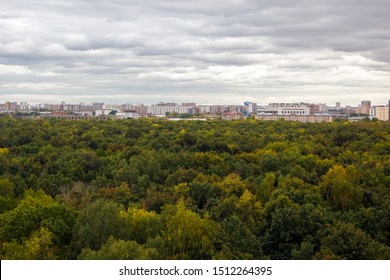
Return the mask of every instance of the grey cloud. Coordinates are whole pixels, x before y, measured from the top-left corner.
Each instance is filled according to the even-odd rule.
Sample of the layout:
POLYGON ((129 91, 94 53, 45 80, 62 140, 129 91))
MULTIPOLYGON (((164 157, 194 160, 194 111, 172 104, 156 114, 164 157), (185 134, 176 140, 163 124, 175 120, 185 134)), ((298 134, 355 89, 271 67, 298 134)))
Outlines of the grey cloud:
POLYGON ((211 98, 202 93, 211 92, 222 97, 238 92, 253 99, 270 100, 272 96, 285 95, 310 97, 327 91, 329 96, 338 96, 354 85, 354 92, 360 94, 377 92, 380 100, 390 80, 390 22, 387 14, 390 9, 390 2, 386 0, 340 1, 279 0, 275 1, 236 0, 216 1, 178 1, 149 0, 141 1, 115 0, 103 1, 69 0, 52 1, 46 0, 14 0, 2 4, 5 10, 0 12, 0 78, 8 86, 0 88, 0 99, 8 92, 27 94, 26 86, 30 86, 37 91, 41 88, 42 96, 63 90, 69 96, 83 96, 80 91, 87 90, 96 94, 96 98, 116 94, 122 97, 143 94, 146 100, 156 92, 174 98, 192 93, 199 100, 211 98), (12 71, 19 71, 16 78, 12 76, 12 71), (67 89, 60 88, 63 84, 70 85, 67 89))

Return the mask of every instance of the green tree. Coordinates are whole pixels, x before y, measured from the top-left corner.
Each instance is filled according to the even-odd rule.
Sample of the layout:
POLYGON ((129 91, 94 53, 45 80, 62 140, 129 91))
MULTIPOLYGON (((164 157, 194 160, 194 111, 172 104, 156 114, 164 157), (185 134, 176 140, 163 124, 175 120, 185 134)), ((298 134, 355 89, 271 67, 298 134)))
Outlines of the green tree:
POLYGON ((14 193, 15 186, 14 185, 9 179, 0 179, 0 214, 12 209, 16 206, 16 203, 14 193))
POLYGON ((322 244, 321 251, 315 256, 320 259, 326 259, 330 258, 335 259, 349 259, 353 260, 362 259, 390 259, 390 247, 384 245, 374 240, 360 229, 355 228, 353 224, 338 222, 334 225, 330 225, 324 232, 321 242, 322 244))
POLYGON ((203 218, 185 207, 183 200, 180 200, 176 206, 166 206, 163 212, 164 228, 162 234, 163 239, 169 255, 168 257, 176 259, 200 259, 209 258, 213 251, 213 247, 218 229, 217 224, 209 219, 207 216, 203 218))
POLYGON ((299 260, 309 260, 313 259, 314 253, 314 246, 311 242, 307 241, 303 241, 301 244, 299 249, 293 249, 291 253, 292 257, 292 259, 299 260))
POLYGON ((99 250, 92 250, 89 248, 84 248, 81 253, 78 257, 79 260, 147 260, 158 259, 158 251, 155 249, 145 248, 141 245, 140 245, 135 241, 131 241, 117 240, 111 236, 107 240, 101 247, 99 250))
POLYGON ((357 185, 356 186, 355 172, 351 172, 340 165, 334 165, 324 176, 320 184, 321 191, 324 197, 333 208, 344 211, 351 209, 356 209, 362 205, 363 193, 362 189, 357 185))
POLYGON ((88 248, 92 250, 98 250, 107 240, 110 236, 119 237, 123 225, 123 221, 119 214, 121 207, 116 203, 102 199, 98 199, 90 204, 84 209, 80 213, 74 228, 73 241, 75 244, 77 249, 88 248))
POLYGON ((215 199, 217 195, 217 191, 214 186, 210 183, 204 182, 198 182, 196 181, 189 184, 189 195, 193 200, 198 208, 200 210, 207 206, 207 204, 211 201, 209 200, 215 199))
POLYGON ((69 244, 71 233, 75 220, 75 216, 74 211, 64 205, 60 204, 41 190, 35 191, 28 190, 25 195, 25 196, 14 209, 0 215, 0 240, 5 241, 10 241, 14 239, 18 241, 22 241, 26 237, 30 236, 35 231, 42 227, 47 228, 53 235, 53 241, 57 245, 65 245, 69 244))
POLYGON ((269 256, 273 259, 290 259, 297 256, 296 251, 299 250, 307 252, 307 246, 303 242, 319 243, 317 236, 324 227, 324 225, 328 220, 327 216, 323 209, 318 206, 311 204, 300 205, 291 201, 285 194, 282 194, 274 200, 272 200, 266 204, 264 210, 265 220, 265 224, 260 237, 264 254, 269 256), (295 255, 293 256, 293 251, 295 255))
POLYGON ((53 234, 47 228, 41 228, 36 231, 34 231, 28 239, 21 244, 14 240, 3 244, 2 252, 3 256, 2 259, 23 260, 52 260, 57 258, 56 251, 58 250, 53 241, 53 234))
POLYGON ((274 173, 266 173, 266 174, 264 178, 259 186, 258 190, 256 192, 256 197, 264 204, 269 201, 271 194, 275 189, 277 185, 277 181, 276 176, 274 173))
POLYGON ((146 242, 148 239, 153 238, 160 234, 162 229, 162 224, 159 216, 155 212, 151 211, 150 212, 143 209, 138 209, 131 207, 126 212, 122 211, 120 214, 122 219, 124 219, 125 223, 124 231, 123 235, 126 239, 130 240, 134 240, 141 244, 146 242))
POLYGON ((245 223, 240 220, 237 216, 233 215, 226 219, 222 223, 222 230, 218 233, 219 245, 220 249, 215 254, 212 258, 221 259, 235 259, 239 260, 246 259, 260 259, 262 256, 262 251, 260 243, 257 239, 255 235, 248 229, 245 223))

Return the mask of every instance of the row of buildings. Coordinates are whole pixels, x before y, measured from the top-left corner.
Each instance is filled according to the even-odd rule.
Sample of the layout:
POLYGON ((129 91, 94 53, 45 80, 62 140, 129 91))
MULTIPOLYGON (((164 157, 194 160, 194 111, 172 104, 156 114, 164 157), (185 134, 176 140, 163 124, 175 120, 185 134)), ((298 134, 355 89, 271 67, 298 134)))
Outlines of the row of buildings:
POLYGON ((152 105, 134 104, 107 104, 100 102, 89 104, 67 104, 63 102, 59 104, 46 104, 30 105, 26 103, 8 102, 0 105, 0 111, 7 112, 20 112, 39 111, 45 117, 68 118, 98 118, 102 119, 111 118, 138 118, 146 116, 175 117, 186 115, 186 117, 193 116, 200 116, 217 117, 228 120, 240 119, 255 115, 255 118, 261 120, 277 120, 282 118, 286 120, 306 122, 330 122, 337 118, 349 118, 352 120, 357 120, 369 117, 384 121, 390 120, 389 104, 372 106, 370 101, 364 100, 357 107, 347 106, 342 108, 338 101, 335 106, 328 106, 323 103, 314 104, 308 103, 271 103, 267 105, 261 105, 251 102, 246 102, 242 105, 200 105, 193 103, 184 103, 180 104, 172 103, 160 103, 152 105))

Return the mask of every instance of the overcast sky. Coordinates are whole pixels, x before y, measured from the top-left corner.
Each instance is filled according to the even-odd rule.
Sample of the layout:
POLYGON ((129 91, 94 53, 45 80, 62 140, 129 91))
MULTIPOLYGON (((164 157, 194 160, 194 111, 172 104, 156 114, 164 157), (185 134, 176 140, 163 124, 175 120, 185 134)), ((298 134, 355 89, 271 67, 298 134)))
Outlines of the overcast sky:
POLYGON ((390 99, 390 0, 384 0, 218 0, 199 0, 195 1, 173 0, 95 0, 0 0, 0 102, 11 101, 26 101, 32 103, 60 103, 63 99, 68 103, 102 101, 106 103, 120 103, 195 102, 201 104, 238 104, 249 101, 265 104, 272 102, 324 102, 331 105, 338 101, 345 105, 356 105, 366 98, 376 104, 383 104, 390 99))

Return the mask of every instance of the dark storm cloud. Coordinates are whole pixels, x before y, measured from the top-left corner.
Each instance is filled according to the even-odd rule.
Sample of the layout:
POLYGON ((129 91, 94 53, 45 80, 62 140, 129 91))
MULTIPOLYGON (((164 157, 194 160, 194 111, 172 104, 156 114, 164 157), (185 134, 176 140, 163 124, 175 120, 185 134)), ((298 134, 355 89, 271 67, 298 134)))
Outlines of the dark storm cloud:
POLYGON ((48 95, 85 98, 85 91, 95 95, 95 99, 109 100, 115 96, 116 100, 128 101, 139 94, 137 101, 149 101, 152 96, 164 96, 178 101, 185 96, 190 96, 198 102, 207 102, 212 95, 240 102, 243 96, 256 101, 267 101, 279 96, 289 100, 295 99, 328 102, 343 98, 342 101, 357 102, 362 97, 382 102, 388 99, 390 62, 390 21, 388 17, 390 2, 386 0, 338 1, 310 1, 306 0, 286 1, 264 1, 238 0, 216 1, 170 1, 154 0, 136 1, 120 0, 98 1, 76 0, 14 0, 3 3, 0 15, 0 78, 3 82, 0 86, 0 99, 12 97, 11 93, 31 99, 43 98, 48 95), (318 100, 326 95, 327 100, 318 100))

